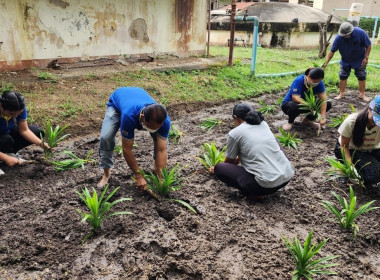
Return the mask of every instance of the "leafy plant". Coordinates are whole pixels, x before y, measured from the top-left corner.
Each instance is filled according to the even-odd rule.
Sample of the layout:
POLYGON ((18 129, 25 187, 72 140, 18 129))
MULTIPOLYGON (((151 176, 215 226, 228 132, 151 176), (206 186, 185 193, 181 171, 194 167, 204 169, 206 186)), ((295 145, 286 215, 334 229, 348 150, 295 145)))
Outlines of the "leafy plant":
POLYGON ((296 263, 296 269, 293 273, 293 280, 297 280, 303 277, 310 280, 312 279, 312 277, 318 274, 331 275, 335 275, 338 273, 331 271, 324 269, 337 266, 339 264, 333 263, 325 263, 331 260, 339 257, 339 255, 334 255, 318 259, 312 260, 313 256, 317 254, 326 243, 328 239, 323 240, 321 243, 311 245, 311 240, 313 235, 313 231, 311 231, 305 241, 303 247, 297 237, 294 237, 292 242, 286 238, 283 238, 283 242, 291 254, 296 263))
POLYGON ((169 139, 172 139, 173 143, 178 143, 180 136, 181 138, 183 134, 175 125, 171 125, 168 136, 169 139))
POLYGON ((119 155, 120 155, 124 152, 123 151, 122 145, 115 145, 114 149, 114 153, 115 152, 119 155))
POLYGON ((282 128, 279 129, 279 130, 282 135, 276 135, 276 137, 279 141, 283 147, 287 147, 288 149, 292 148, 297 149, 297 145, 302 142, 302 140, 298 138, 296 133, 287 132, 282 128))
POLYGON ((99 198, 97 192, 93 187, 93 194, 91 195, 88 189, 84 188, 81 193, 77 191, 77 193, 82 201, 86 204, 90 211, 90 213, 86 213, 78 209, 75 210, 83 217, 82 222, 86 221, 91 225, 92 229, 92 233, 90 236, 94 233, 96 229, 99 229, 104 221, 109 218, 113 216, 120 215, 133 215, 133 213, 125 211, 119 212, 108 213, 113 206, 119 203, 125 201, 129 201, 133 198, 121 198, 109 203, 109 201, 117 191, 121 187, 118 187, 111 192, 107 197, 106 195, 108 184, 102 192, 99 198))
POLYGON ((69 125, 64 125, 66 126, 60 127, 58 124, 53 130, 53 127, 49 119, 44 125, 44 138, 41 133, 40 137, 42 141, 42 146, 44 153, 44 157, 46 160, 51 156, 52 150, 53 148, 57 147, 58 143, 62 141, 70 135, 71 134, 64 134, 65 131, 69 125), (46 143, 49 145, 50 149, 47 149, 44 144, 46 143))
MULTIPOLYGON (((348 116, 350 114, 345 113, 335 118, 331 118, 331 124, 330 122, 329 126, 335 128, 341 125, 348 116)), ((356 110, 355 107, 351 104, 349 105, 353 114, 354 112, 355 114, 356 110)))
MULTIPOLYGON (((345 149, 341 149, 342 159, 343 160, 339 160, 332 157, 329 157, 325 160, 332 166, 329 170, 324 173, 332 178, 331 179, 345 178, 349 179, 352 183, 357 184, 363 187, 364 187, 364 182, 362 178, 362 177, 358 171, 355 166, 356 165, 358 161, 354 164, 353 164, 348 160, 345 149)), ((370 163, 365 164, 362 168, 368 164, 370 163)), ((353 153, 352 158, 354 155, 353 153)))
POLYGON ((305 113, 305 114, 309 114, 311 113, 318 121, 321 117, 320 111, 322 104, 326 102, 316 97, 313 92, 313 88, 311 87, 309 91, 309 93, 305 92, 305 99, 301 99, 300 109, 306 112, 305 113))
POLYGON ((350 194, 349 201, 343 198, 333 191, 331 192, 335 197, 338 201, 341 206, 341 211, 331 202, 323 199, 321 205, 334 215, 338 220, 340 227, 346 229, 351 230, 355 236, 359 231, 359 227, 354 221, 357 217, 367 212, 380 208, 380 207, 369 207, 376 201, 374 200, 369 202, 363 205, 356 209, 356 196, 354 196, 353 188, 350 185, 350 194))
POLYGON ((90 158, 90 157, 93 153, 93 151, 92 150, 88 152, 85 159, 82 159, 75 155, 72 151, 67 150, 63 152, 63 153, 67 155, 70 158, 65 160, 52 162, 52 163, 55 167, 57 171, 61 171, 78 168, 80 167, 84 170, 84 165, 90 163, 94 164, 96 162, 95 160, 90 158))
POLYGON ((224 147, 220 152, 217 148, 214 142, 209 143, 211 144, 205 143, 203 145, 202 151, 203 153, 202 158, 198 157, 198 160, 204 165, 207 170, 211 167, 216 165, 217 163, 224 162, 225 157, 224 154, 226 147, 224 147))
POLYGON ((179 178, 179 174, 180 170, 179 167, 179 163, 173 167, 170 172, 166 167, 161 170, 161 174, 162 178, 159 178, 155 173, 149 172, 148 174, 139 169, 139 173, 143 175, 143 176, 147 182, 148 189, 149 189, 163 197, 167 198, 172 201, 174 201, 181 204, 187 208, 192 212, 197 213, 195 209, 191 205, 184 201, 180 199, 172 199, 167 196, 172 192, 179 190, 182 186, 183 178, 179 178))
POLYGON ((214 118, 209 118, 205 120, 199 127, 201 127, 203 129, 208 131, 217 126, 221 124, 222 123, 221 121, 214 118))
POLYGON ((266 104, 263 100, 259 100, 259 104, 262 106, 257 110, 259 111, 265 115, 272 114, 275 112, 276 112, 276 105, 270 105, 266 104))
POLYGON ((54 75, 48 72, 40 72, 37 77, 39 78, 37 79, 44 80, 54 80, 57 78, 54 75))

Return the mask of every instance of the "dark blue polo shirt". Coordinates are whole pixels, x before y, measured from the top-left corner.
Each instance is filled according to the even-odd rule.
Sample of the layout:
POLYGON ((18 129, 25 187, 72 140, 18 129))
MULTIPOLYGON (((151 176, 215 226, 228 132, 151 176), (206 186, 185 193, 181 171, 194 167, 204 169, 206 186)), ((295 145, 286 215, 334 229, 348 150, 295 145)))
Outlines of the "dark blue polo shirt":
MULTIPOLYGON (((107 106, 114 107, 120 114, 120 130, 122 137, 130 140, 134 139, 134 129, 142 130, 142 127, 139 121, 139 116, 142 109, 146 106, 150 104, 157 103, 146 91, 140 88, 134 87, 122 87, 113 92, 109 99, 107 106)), ((162 126, 157 130, 158 134, 164 138, 167 138, 170 128, 170 120, 168 115, 162 126)))
MULTIPOLYGON (((292 95, 297 95, 301 96, 302 99, 305 99, 305 92, 309 92, 309 88, 306 87, 304 82, 305 78, 305 74, 301 74, 303 75, 298 76, 293 82, 291 86, 282 103, 282 104, 288 101, 292 101, 292 95)), ((313 91, 314 95, 317 95, 325 92, 325 87, 323 81, 321 81, 318 85, 313 88, 313 91)))
POLYGON ((356 27, 355 26, 350 38, 342 38, 339 34, 335 39, 331 48, 331 51, 334 52, 339 51, 342 57, 341 63, 343 67, 351 66, 354 69, 359 68, 365 56, 366 48, 372 44, 366 32, 360 28, 356 27))
POLYGON ((27 120, 27 111, 25 107, 23 111, 23 112, 15 118, 12 118, 8 120, 2 116, 0 113, 0 134, 9 134, 11 129, 16 126, 16 124, 20 122, 20 121, 24 121, 27 120))

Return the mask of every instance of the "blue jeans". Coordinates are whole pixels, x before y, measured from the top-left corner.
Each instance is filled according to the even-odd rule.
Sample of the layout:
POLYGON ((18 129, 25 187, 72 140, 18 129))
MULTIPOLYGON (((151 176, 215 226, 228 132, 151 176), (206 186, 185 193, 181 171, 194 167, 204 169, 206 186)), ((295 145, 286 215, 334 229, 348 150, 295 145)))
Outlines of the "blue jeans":
MULTIPOLYGON (((100 160, 99 163, 99 169, 105 169, 112 168, 114 163, 113 159, 113 155, 115 144, 115 138, 116 134, 120 127, 120 113, 113 107, 109 106, 107 109, 104 120, 103 121, 100 138, 99 153, 100 160)), ((154 152, 153 156, 154 160, 156 159, 157 149, 157 137, 159 137, 158 133, 156 132, 150 134, 153 139, 154 145, 154 152)))

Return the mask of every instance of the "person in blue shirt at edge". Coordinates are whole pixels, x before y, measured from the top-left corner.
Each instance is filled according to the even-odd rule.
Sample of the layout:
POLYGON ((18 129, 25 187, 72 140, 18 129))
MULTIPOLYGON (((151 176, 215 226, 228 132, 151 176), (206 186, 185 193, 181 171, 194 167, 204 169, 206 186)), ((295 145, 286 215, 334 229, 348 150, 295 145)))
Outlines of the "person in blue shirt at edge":
POLYGON ((321 118, 319 123, 314 122, 315 116, 309 114, 303 119, 302 124, 318 129, 318 132, 326 123, 326 112, 330 110, 331 106, 332 106, 330 101, 328 101, 325 92, 325 87, 323 82, 324 74, 324 70, 321 68, 310 68, 305 71, 305 74, 298 76, 293 82, 288 92, 284 98, 281 106, 282 110, 285 114, 289 116, 288 122, 283 127, 284 130, 287 131, 291 130, 296 117, 302 114, 307 112, 301 109, 300 106, 301 101, 305 99, 305 93, 309 93, 311 88, 313 88, 313 93, 318 98, 324 101, 322 105, 320 110, 321 118))
POLYGON ((108 101, 106 114, 102 125, 99 150, 100 162, 99 166, 103 171, 103 176, 98 184, 98 188, 107 185, 111 174, 111 169, 113 166, 113 154, 115 143, 115 137, 119 127, 122 138, 122 143, 123 155, 128 165, 134 174, 136 185, 144 191, 147 187, 147 183, 143 176, 138 172, 140 168, 134 155, 132 149, 134 141, 134 129, 140 130, 144 129, 149 132, 153 139, 154 147, 154 152, 153 157, 155 161, 154 169, 157 175, 161 176, 161 170, 167 165, 167 140, 170 127, 170 120, 165 107, 157 103, 145 90, 135 87, 122 87, 113 92, 108 101))
MULTIPOLYGON (((43 136, 43 132, 39 127, 32 125, 28 125, 27 120, 27 111, 25 105, 24 97, 20 93, 11 91, 4 91, 0 98, 0 160, 9 166, 13 167, 17 165, 21 165, 23 161, 20 156, 15 154, 20 150, 32 144, 38 145, 42 147, 42 140, 39 138, 41 133, 43 136)), ((50 147, 45 143, 45 147, 49 149, 50 147)), ((1 170, 0 170, 0 175, 5 173, 1 170)))
POLYGON ((339 95, 334 98, 338 100, 344 97, 344 94, 348 78, 352 69, 355 69, 355 76, 357 77, 359 86, 359 98, 366 102, 370 102, 370 98, 365 96, 366 76, 367 74, 366 69, 371 49, 371 42, 366 32, 358 27, 354 27, 350 22, 345 22, 340 25, 339 34, 335 39, 329 53, 326 58, 326 60, 322 67, 325 69, 336 51, 339 50, 341 56, 339 78, 340 78, 339 89, 340 90, 339 95))
POLYGON ((261 113, 256 111, 248 103, 239 103, 234 106, 232 114, 234 122, 235 128, 228 132, 226 156, 224 163, 219 163, 210 168, 209 172, 225 183, 229 186, 239 189, 243 195, 251 199, 261 199, 265 196, 273 193, 286 186, 294 174, 294 169, 282 150, 281 146, 271 131, 268 125, 265 121, 261 113))

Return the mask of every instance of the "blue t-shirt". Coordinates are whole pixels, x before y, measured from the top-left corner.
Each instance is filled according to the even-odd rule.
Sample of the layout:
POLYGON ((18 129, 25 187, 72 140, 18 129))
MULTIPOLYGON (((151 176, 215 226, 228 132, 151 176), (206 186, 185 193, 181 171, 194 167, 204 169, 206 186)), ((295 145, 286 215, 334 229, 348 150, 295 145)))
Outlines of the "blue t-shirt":
POLYGON ((350 66, 355 69, 360 67, 363 60, 365 56, 366 49, 371 43, 369 37, 365 31, 355 26, 350 38, 342 38, 339 34, 335 39, 331 48, 332 53, 339 50, 342 58, 341 63, 343 67, 350 66))
MULTIPOLYGON (((113 92, 109 99, 107 106, 114 107, 120 114, 120 130, 122 137, 130 140, 134 139, 134 129, 143 130, 142 126, 140 123, 139 118, 141 110, 147 105, 157 103, 146 91, 140 88, 134 87, 122 87, 113 92)), ((162 126, 158 129, 157 133, 164 138, 167 138, 170 128, 170 120, 168 115, 162 126)))
MULTIPOLYGON (((305 99, 305 92, 309 93, 310 88, 306 87, 304 82, 305 78, 305 74, 301 74, 303 75, 298 76, 293 82, 291 86, 282 103, 282 104, 289 101, 292 101, 292 95, 297 95, 301 96, 302 99, 305 99)), ((321 81, 317 86, 313 87, 313 91, 314 95, 317 95, 325 92, 325 87, 323 81, 321 81)))
POLYGON ((16 126, 19 122, 27 120, 27 111, 25 107, 23 111, 21 114, 14 118, 12 118, 8 120, 2 115, 0 113, 0 134, 9 134, 11 129, 16 126))

